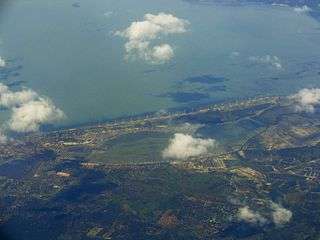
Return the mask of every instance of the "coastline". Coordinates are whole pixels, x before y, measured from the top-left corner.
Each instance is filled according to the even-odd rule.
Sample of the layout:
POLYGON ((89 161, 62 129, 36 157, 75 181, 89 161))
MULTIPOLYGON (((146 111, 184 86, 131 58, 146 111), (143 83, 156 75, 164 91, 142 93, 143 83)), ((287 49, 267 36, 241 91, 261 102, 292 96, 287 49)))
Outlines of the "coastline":
POLYGON ((222 108, 228 105, 242 105, 248 102, 257 101, 271 101, 275 99, 284 99, 286 96, 272 95, 256 95, 258 96, 235 99, 224 100, 204 103, 198 103, 188 107, 185 106, 165 109, 165 112, 161 113, 158 111, 144 112, 144 113, 127 116, 118 117, 110 119, 103 119, 103 120, 87 122, 82 124, 71 124, 71 125, 51 127, 47 129, 45 129, 40 133, 47 134, 54 132, 67 131, 73 129, 83 129, 90 128, 103 125, 125 124, 131 121, 145 120, 157 118, 162 117, 168 117, 181 114, 189 114, 194 112, 198 112, 204 109, 208 109, 212 110, 222 108))

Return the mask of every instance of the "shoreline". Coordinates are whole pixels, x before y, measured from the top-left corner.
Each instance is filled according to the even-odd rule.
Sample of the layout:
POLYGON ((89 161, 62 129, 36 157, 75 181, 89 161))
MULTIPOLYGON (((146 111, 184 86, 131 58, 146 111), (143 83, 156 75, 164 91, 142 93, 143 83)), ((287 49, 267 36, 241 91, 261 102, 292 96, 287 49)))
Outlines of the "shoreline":
MULTIPOLYGON (((72 124, 64 126, 51 127, 40 131, 40 134, 45 134, 62 131, 67 131, 73 129, 83 129, 95 127, 101 125, 125 124, 131 121, 143 120, 155 118, 162 116, 163 117, 167 117, 179 114, 189 114, 194 112, 198 112, 204 109, 211 109, 225 107, 225 105, 240 105, 250 101, 268 100, 277 99, 282 99, 286 96, 278 95, 256 95, 258 96, 224 100, 218 101, 208 101, 207 103, 203 103, 195 104, 189 107, 185 106, 165 109, 165 113, 159 113, 159 110, 157 111, 144 112, 144 113, 127 116, 118 117, 110 119, 106 119, 95 121, 88 122, 81 124, 72 124)), ((28 136, 28 133, 24 134, 28 136)))

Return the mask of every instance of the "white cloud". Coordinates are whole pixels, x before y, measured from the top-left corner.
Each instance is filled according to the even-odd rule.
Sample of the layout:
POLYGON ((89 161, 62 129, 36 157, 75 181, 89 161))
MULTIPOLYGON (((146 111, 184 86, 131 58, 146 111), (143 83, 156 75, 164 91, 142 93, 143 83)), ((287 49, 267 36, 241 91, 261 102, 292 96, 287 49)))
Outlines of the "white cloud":
POLYGON ((6 65, 6 63, 4 59, 0 56, 0 67, 5 67, 6 65))
POLYGON ((289 96, 289 100, 290 99, 294 101, 296 105, 295 104, 296 111, 300 112, 304 112, 313 113, 315 110, 315 106, 319 105, 320 103, 320 88, 316 88, 308 89, 306 88, 299 91, 299 92, 293 95, 289 96))
POLYGON ((28 89, 23 89, 19 91, 12 91, 5 85, 0 83, 0 106, 8 108, 12 112, 10 118, 6 124, 6 127, 13 131, 20 132, 26 132, 37 131, 42 124, 46 124, 53 123, 64 118, 64 113, 59 109, 47 98, 40 96, 32 90, 28 89))
POLYGON ((189 23, 186 20, 180 19, 170 14, 160 13, 156 15, 150 14, 145 14, 143 21, 132 22, 130 26, 123 31, 118 31, 114 34, 125 38, 129 41, 125 45, 126 52, 128 57, 139 58, 153 64, 160 64, 169 61, 174 55, 172 47, 168 44, 162 44, 151 47, 151 41, 160 38, 162 35, 177 34, 186 32, 186 28, 189 23))
POLYGON ((311 11, 313 10, 306 5, 304 5, 300 7, 295 7, 293 10, 298 13, 306 13, 311 11))
POLYGON ((60 109, 56 108, 50 100, 41 97, 37 100, 28 102, 18 107, 14 107, 12 110, 12 115, 8 123, 11 130, 18 132, 27 132, 38 131, 41 124, 53 123, 63 118, 64 116, 63 112, 60 109))
POLYGON ((24 103, 28 102, 37 98, 37 93, 29 89, 24 89, 20 91, 14 92, 10 90, 9 89, 7 86, 1 83, 0 84, 0 106, 2 106, 8 108, 14 107, 24 103))
POLYGON ((117 32, 119 35, 128 38, 130 42, 131 40, 141 41, 151 40, 160 36, 160 34, 166 34, 182 33, 186 32, 186 27, 188 23, 186 20, 180 19, 170 14, 160 13, 158 15, 148 14, 144 15, 144 21, 140 21, 134 22, 125 30, 121 32, 117 32))
POLYGON ((292 212, 289 210, 284 208, 280 205, 276 203, 272 202, 270 204, 271 211, 268 215, 268 219, 260 214, 259 212, 256 212, 252 210, 247 206, 239 208, 237 215, 238 220, 240 221, 244 221, 248 223, 262 226, 268 222, 272 221, 275 225, 280 226, 282 226, 290 221, 292 217, 292 212), (270 221, 268 220, 270 217, 270 221))
POLYGON ((239 208, 237 216, 238 218, 238 220, 247 222, 251 224, 260 225, 264 225, 267 221, 267 219, 265 218, 260 214, 259 213, 252 210, 247 206, 239 208))
POLYGON ((279 58, 280 57, 275 56, 267 55, 265 56, 253 56, 249 57, 249 59, 250 61, 255 62, 261 64, 266 64, 271 66, 279 70, 283 68, 283 67, 279 58))
POLYGON ((279 226, 283 225, 287 223, 291 220, 292 216, 292 212, 289 210, 284 208, 278 204, 274 203, 271 203, 271 208, 273 209, 272 218, 274 223, 279 226))
POLYGON ((174 54, 173 50, 171 46, 167 44, 161 44, 163 45, 154 46, 148 55, 150 58, 150 60, 152 63, 159 64, 169 61, 174 55, 174 54))
POLYGON ((164 158, 185 159, 192 156, 197 156, 208 153, 209 149, 215 146, 216 142, 215 140, 211 139, 207 139, 195 138, 188 134, 176 133, 172 139, 170 141, 169 145, 163 152, 163 156, 164 158))

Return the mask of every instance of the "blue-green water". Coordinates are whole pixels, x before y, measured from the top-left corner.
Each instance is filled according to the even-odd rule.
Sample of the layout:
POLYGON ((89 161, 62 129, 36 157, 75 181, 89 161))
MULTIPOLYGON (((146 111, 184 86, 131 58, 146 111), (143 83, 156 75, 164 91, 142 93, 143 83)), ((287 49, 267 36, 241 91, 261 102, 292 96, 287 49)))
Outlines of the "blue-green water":
POLYGON ((63 124, 77 124, 175 107, 189 105, 191 100, 195 102, 216 101, 260 95, 290 94, 303 87, 320 87, 320 69, 320 23, 305 14, 297 14, 292 8, 271 6, 258 6, 254 5, 242 6, 196 5, 177 0, 81 0, 77 1, 63 0, 48 1, 38 0, 13 0, 3 4, 0 14, 0 55, 9 61, 8 68, 22 66, 18 71, 19 76, 11 75, 2 81, 7 83, 19 80, 25 81, 23 85, 51 98, 55 104, 65 112, 68 118, 63 124), (170 13, 191 22, 187 33, 167 37, 163 41, 171 44, 175 51, 175 57, 166 65, 149 65, 142 61, 126 61, 124 48, 125 40, 111 33, 126 28, 133 21, 142 19, 145 13, 156 14, 160 12, 170 13), (284 69, 277 69, 271 65, 254 63, 248 59, 252 56, 266 56, 264 55, 278 56, 284 69), (181 80, 205 74, 214 76, 227 80, 211 84, 181 80), (231 56, 233 52, 239 52, 239 56, 231 56))

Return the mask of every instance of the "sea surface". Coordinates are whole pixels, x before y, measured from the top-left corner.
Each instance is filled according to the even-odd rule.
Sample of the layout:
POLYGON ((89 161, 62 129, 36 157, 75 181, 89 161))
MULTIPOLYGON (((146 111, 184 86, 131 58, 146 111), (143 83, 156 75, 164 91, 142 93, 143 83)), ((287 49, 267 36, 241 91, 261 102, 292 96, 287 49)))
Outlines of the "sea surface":
POLYGON ((238 6, 213 4, 194 4, 180 0, 81 0, 77 1, 63 0, 48 1, 38 0, 15 0, 0 2, 0 56, 7 60, 7 67, 0 70, 0 81, 14 88, 28 87, 50 98, 68 117, 61 125, 74 125, 138 114, 151 111, 162 111, 169 108, 189 106, 204 103, 245 98, 260 95, 287 95, 305 87, 320 87, 320 23, 306 13, 297 13, 291 7, 244 4, 238 6), (155 41, 168 43, 174 47, 175 55, 171 61, 162 65, 153 65, 141 60, 126 60, 124 46, 126 40, 114 35, 115 31, 125 29, 131 22, 143 20, 143 14, 150 13, 156 14, 160 12, 170 13, 191 22, 186 33, 166 37, 155 41), (264 59, 268 55, 279 59, 281 68, 259 59, 264 59))

